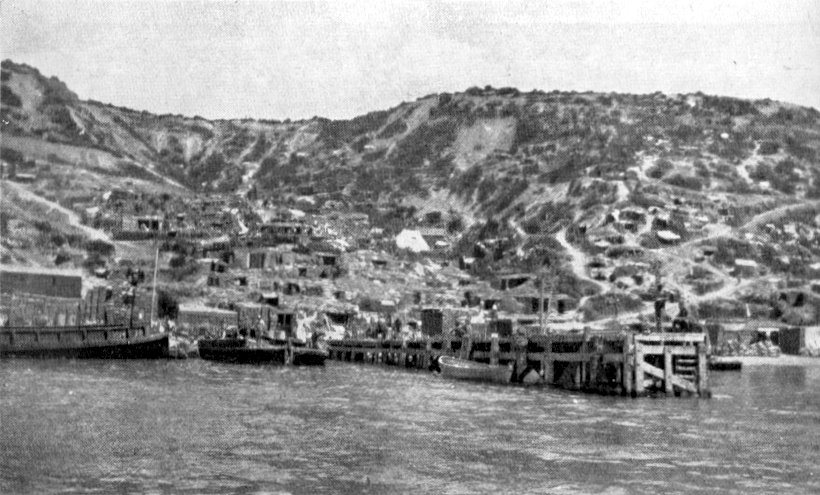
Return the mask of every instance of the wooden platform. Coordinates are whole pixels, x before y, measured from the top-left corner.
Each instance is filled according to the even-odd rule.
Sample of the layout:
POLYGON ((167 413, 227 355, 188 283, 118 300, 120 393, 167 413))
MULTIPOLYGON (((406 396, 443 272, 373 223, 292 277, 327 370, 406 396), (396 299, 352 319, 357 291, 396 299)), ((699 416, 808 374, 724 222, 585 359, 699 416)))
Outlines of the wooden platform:
POLYGON ((616 334, 604 332, 559 334, 521 338, 460 339, 449 337, 434 337, 414 341, 359 339, 330 340, 330 358, 343 361, 362 362, 436 370, 438 357, 446 355, 492 364, 513 364, 513 382, 532 381, 533 376, 540 376, 540 382, 568 389, 610 394, 637 396, 655 393, 709 397, 707 354, 707 335, 699 333, 616 334))

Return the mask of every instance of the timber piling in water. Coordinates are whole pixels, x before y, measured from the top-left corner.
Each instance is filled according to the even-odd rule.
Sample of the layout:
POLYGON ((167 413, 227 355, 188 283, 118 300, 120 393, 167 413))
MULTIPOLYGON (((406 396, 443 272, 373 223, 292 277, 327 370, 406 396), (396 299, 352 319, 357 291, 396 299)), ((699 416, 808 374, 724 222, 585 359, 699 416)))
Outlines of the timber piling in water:
POLYGON ((329 341, 330 359, 433 370, 440 356, 452 356, 479 362, 514 367, 513 382, 532 382, 535 375, 543 383, 567 389, 598 393, 637 396, 655 393, 709 397, 706 335, 701 333, 659 333, 653 334, 574 333, 512 338, 480 338, 441 336, 409 341, 397 340, 350 339, 329 341))

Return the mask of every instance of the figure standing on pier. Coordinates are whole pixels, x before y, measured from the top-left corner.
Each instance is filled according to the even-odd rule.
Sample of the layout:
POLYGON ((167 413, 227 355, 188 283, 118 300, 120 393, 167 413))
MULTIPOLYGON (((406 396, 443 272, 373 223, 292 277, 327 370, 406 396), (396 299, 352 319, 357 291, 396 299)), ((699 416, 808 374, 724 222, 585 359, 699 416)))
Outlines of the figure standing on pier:
POLYGON ((688 332, 689 330, 688 312, 685 306, 683 299, 681 298, 678 302, 679 310, 678 314, 675 318, 673 322, 673 331, 678 332, 688 332))
POLYGON ((267 335, 268 332, 266 323, 263 317, 259 316, 261 317, 257 323, 257 334, 260 336, 267 335))

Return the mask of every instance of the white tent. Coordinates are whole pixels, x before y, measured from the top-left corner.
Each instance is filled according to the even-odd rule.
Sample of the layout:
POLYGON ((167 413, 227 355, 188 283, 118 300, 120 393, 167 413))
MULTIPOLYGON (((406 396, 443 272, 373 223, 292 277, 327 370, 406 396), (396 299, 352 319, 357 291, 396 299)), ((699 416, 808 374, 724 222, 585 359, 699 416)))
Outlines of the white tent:
POLYGON ((404 229, 397 235, 395 240, 398 248, 402 249, 406 249, 416 253, 430 251, 430 247, 424 239, 419 231, 417 230, 404 229))

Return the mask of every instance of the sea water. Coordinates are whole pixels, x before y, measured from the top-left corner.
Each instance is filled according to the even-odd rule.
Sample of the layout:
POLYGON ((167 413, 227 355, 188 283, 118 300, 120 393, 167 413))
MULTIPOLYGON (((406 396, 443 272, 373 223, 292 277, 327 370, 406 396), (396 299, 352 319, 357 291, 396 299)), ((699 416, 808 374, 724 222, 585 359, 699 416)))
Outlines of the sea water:
POLYGON ((540 387, 489 385, 449 381, 431 373, 383 366, 330 362, 324 367, 304 368, 223 364, 199 360, 177 361, 103 361, 13 359, 0 361, 0 493, 452 493, 678 493, 682 492, 787 493, 820 493, 820 367, 753 367, 740 372, 711 373, 713 398, 631 398, 590 395, 540 387))

